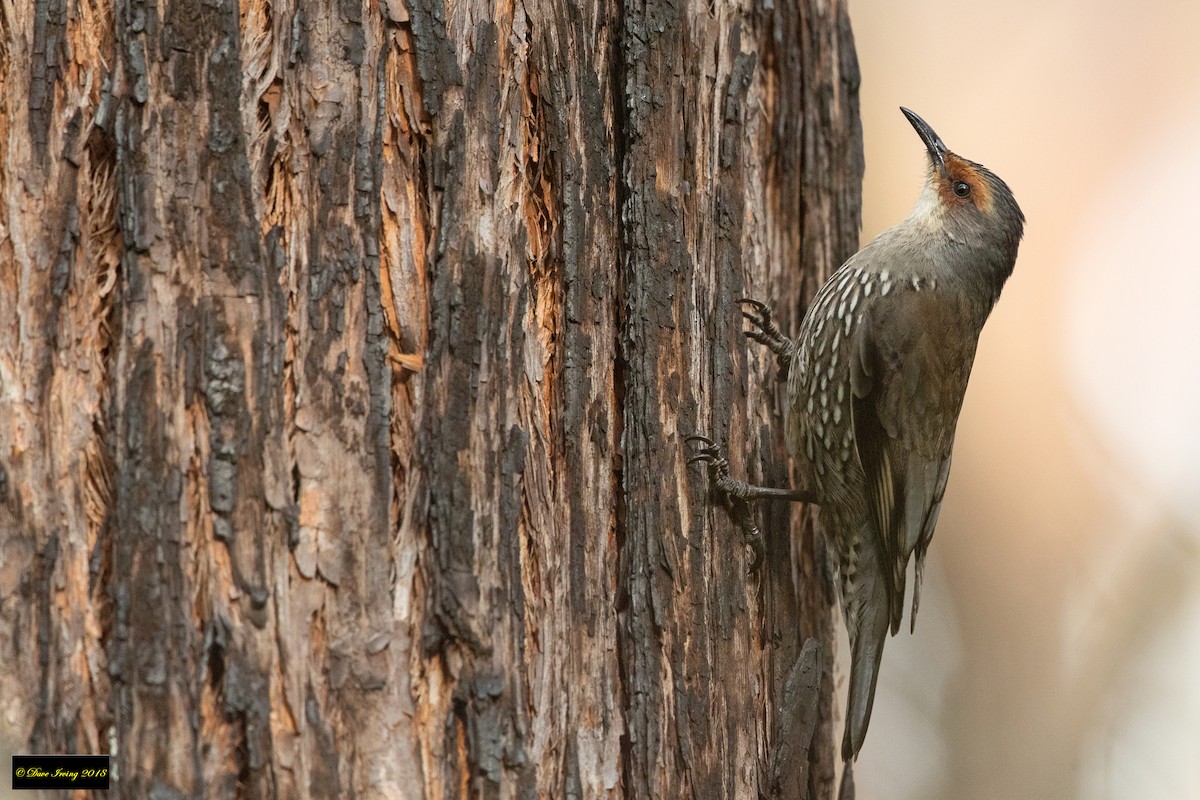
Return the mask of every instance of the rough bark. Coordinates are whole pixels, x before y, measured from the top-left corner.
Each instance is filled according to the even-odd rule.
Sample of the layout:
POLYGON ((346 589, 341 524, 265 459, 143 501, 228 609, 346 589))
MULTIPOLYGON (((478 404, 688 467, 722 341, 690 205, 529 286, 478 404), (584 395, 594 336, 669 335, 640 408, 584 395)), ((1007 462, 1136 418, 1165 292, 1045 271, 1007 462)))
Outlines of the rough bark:
POLYGON ((604 4, 258 0, 157 4, 148 0, 17 0, 0 10, 0 662, 0 745, 9 752, 111 752, 115 779, 107 797, 722 798, 831 797, 833 764, 832 599, 818 540, 801 511, 761 509, 769 561, 752 577, 742 539, 710 501, 701 469, 685 467, 684 434, 703 431, 729 441, 734 468, 762 483, 788 483, 772 362, 744 345, 735 297, 771 298, 786 329, 795 329, 805 296, 856 244, 861 156, 855 59, 844 4, 604 4))

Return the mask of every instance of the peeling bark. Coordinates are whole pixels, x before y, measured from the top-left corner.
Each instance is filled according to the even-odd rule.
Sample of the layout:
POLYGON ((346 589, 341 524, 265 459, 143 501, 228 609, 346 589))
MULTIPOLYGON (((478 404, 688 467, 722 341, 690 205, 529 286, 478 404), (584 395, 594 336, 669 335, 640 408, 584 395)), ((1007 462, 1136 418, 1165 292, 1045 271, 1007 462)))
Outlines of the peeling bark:
POLYGON ((682 436, 701 431, 729 440, 734 467, 758 482, 789 482, 772 363, 742 342, 737 296, 771 299, 785 328, 796 329, 804 300, 856 244, 861 163, 856 63, 844 4, 805 1, 798 6, 513 3, 475 5, 435 0, 158 4, 145 0, 19 0, 0 11, 0 416, 0 661, 0 742, 8 752, 112 753, 112 797, 720 798, 833 796, 832 600, 819 539, 802 510, 761 508, 769 562, 747 579, 748 553, 687 459, 682 436))

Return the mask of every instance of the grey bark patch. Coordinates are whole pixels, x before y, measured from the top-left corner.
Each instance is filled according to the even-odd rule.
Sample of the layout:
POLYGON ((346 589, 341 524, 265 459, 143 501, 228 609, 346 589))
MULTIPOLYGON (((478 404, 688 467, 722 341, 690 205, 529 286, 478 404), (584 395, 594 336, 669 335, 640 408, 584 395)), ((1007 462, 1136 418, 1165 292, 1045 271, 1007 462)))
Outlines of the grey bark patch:
POLYGON ((43 161, 48 153, 47 149, 54 110, 54 89, 63 76, 67 51, 66 31, 67 19, 67 0, 34 0, 33 38, 31 51, 28 132, 38 160, 43 161))
POLYGON ((307 741, 308 756, 312 761, 313 767, 309 774, 308 792, 314 800, 331 800, 342 797, 339 775, 341 768, 338 744, 331 726, 320 714, 320 705, 313 692, 313 688, 310 684, 305 687, 304 713, 307 722, 317 734, 307 741))
POLYGON ((214 516, 214 534, 219 540, 228 542, 236 533, 231 517, 238 502, 239 464, 241 454, 251 443, 247 440, 250 411, 246 403, 246 366, 240 354, 228 340, 232 335, 216 308, 208 312, 204 344, 204 378, 203 391, 210 419, 208 475, 209 500, 214 516))
POLYGON ((432 116, 439 113, 443 94, 448 86, 461 85, 461 76, 455 51, 446 31, 444 6, 441 0, 417 0, 408 4, 412 32, 415 45, 418 71, 423 84, 423 104, 426 112, 432 116))
POLYGON ((806 639, 796 662, 788 672, 780 699, 777 726, 773 739, 775 746, 771 753, 769 772, 771 793, 772 797, 800 800, 810 797, 810 761, 813 757, 814 739, 821 716, 819 705, 821 694, 822 647, 816 638, 806 639))

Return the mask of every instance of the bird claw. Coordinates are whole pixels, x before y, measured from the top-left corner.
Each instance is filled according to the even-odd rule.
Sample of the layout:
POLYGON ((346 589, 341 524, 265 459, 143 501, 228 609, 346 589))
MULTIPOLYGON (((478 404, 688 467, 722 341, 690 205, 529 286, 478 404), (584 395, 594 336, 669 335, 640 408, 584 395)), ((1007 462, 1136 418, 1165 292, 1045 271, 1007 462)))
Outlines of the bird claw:
POLYGON ((750 298, 738 298, 737 303, 750 306, 752 310, 742 309, 742 316, 755 328, 743 331, 745 336, 767 347, 776 357, 779 367, 779 380, 785 380, 797 348, 795 341, 783 335, 775 323, 771 309, 766 303, 750 298))
POLYGON ((750 492, 750 486, 744 482, 733 479, 729 473, 729 464, 724 455, 722 446, 705 436, 693 435, 684 438, 689 444, 698 442, 704 445, 687 463, 706 463, 708 472, 710 488, 721 495, 730 517, 742 530, 745 543, 753 550, 754 557, 748 571, 751 575, 759 569, 765 557, 765 541, 755 521, 746 497, 750 492))
POLYGON ((728 463, 722 453, 722 448, 715 442, 707 437, 699 435, 691 435, 684 438, 690 444, 699 442, 704 445, 697 453, 686 462, 690 464, 702 462, 710 465, 710 479, 715 475, 722 475, 728 478, 728 463))

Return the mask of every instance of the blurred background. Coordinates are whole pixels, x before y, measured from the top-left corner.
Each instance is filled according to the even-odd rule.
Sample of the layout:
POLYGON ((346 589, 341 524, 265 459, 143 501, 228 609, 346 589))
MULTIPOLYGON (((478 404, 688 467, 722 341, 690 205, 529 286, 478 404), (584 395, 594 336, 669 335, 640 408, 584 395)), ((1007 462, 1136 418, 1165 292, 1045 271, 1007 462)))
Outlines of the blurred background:
POLYGON ((907 215, 923 179, 923 147, 896 106, 903 104, 923 115, 951 149, 992 169, 1008 182, 1029 220, 1016 271, 984 332, 959 427, 949 491, 933 546, 917 630, 889 641, 869 736, 855 769, 860 800, 1200 798, 1200 284, 1200 198, 1200 2, 1010 2, 1002 4, 850 0, 862 76, 862 115, 865 139, 864 242, 907 215))

